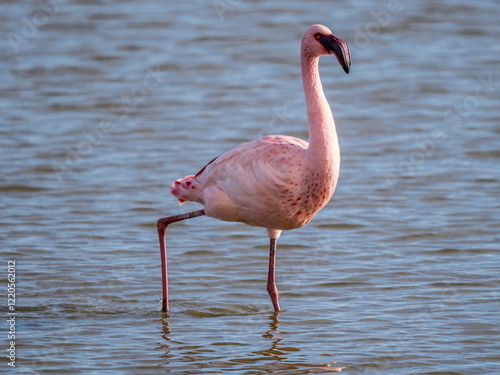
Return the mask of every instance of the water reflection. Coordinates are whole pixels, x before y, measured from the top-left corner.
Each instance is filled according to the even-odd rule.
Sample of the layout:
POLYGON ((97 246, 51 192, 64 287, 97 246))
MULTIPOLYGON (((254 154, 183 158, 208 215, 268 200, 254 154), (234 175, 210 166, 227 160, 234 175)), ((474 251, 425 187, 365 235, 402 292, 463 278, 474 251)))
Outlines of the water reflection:
MULTIPOLYGON (((156 350, 165 352, 162 356, 162 358, 167 358, 169 359, 173 357, 171 349, 173 344, 171 344, 172 340, 170 337, 171 331, 168 319, 168 314, 164 313, 165 317, 161 319, 162 325, 162 334, 161 336, 163 340, 159 341, 165 343, 156 348, 156 350)), ((159 365, 163 366, 168 366, 170 363, 170 361, 167 361, 159 365)))
MULTIPOLYGON (((269 322, 270 329, 262 336, 265 338, 269 338, 271 339, 277 337, 274 335, 279 333, 279 316, 280 312, 278 311, 279 312, 274 312, 270 317, 270 324, 269 322)), ((282 340, 279 340, 275 343, 277 343, 282 340)))
MULTIPOLYGON (((269 316, 269 322, 268 322, 270 329, 261 336, 272 341, 269 349, 256 352, 264 357, 270 357, 276 361, 272 365, 274 369, 293 370, 297 370, 299 374, 308 373, 340 372, 344 367, 330 367, 337 362, 323 363, 308 363, 291 360, 291 354, 298 353, 300 352, 300 348, 292 346, 286 346, 286 333, 279 330, 280 322, 279 318, 280 312, 275 312, 269 316)), ((290 374, 294 372, 286 372, 290 374)))
MULTIPOLYGON (((286 370, 288 374, 339 372, 346 367, 337 367, 335 361, 319 363, 307 361, 300 347, 292 344, 287 330, 281 330, 280 312, 274 312, 267 315, 258 314, 252 315, 241 314, 204 317, 205 322, 200 324, 206 327, 214 327, 209 334, 213 345, 219 347, 219 355, 210 357, 212 364, 216 363, 220 367, 237 368, 249 374, 267 372, 272 373, 279 371, 286 370), (262 333, 257 337, 252 336, 252 332, 257 332, 260 326, 262 333), (261 349, 248 351, 248 347, 261 349)), ((194 374, 208 358, 207 353, 215 351, 204 345, 199 345, 200 342, 206 342, 207 337, 202 337, 199 332, 188 332, 179 326, 177 331, 171 329, 171 319, 177 320, 166 313, 162 320, 161 337, 163 344, 156 349, 164 352, 160 366, 166 367, 175 372, 179 362, 191 363, 194 374), (176 358, 176 364, 170 362, 169 358, 176 358)), ((178 320, 176 324, 183 325, 182 320, 178 320)), ((318 354, 322 356, 333 356, 330 354, 318 354)), ((186 314, 181 314, 186 318, 186 314)))
POLYGON ((280 343, 284 340, 284 336, 280 335, 279 326, 279 312, 275 312, 269 316, 269 325, 270 329, 261 336, 270 340, 271 344, 270 348, 260 351, 255 352, 263 356, 274 357, 276 360, 281 361, 284 359, 283 356, 284 352, 280 348, 280 343))

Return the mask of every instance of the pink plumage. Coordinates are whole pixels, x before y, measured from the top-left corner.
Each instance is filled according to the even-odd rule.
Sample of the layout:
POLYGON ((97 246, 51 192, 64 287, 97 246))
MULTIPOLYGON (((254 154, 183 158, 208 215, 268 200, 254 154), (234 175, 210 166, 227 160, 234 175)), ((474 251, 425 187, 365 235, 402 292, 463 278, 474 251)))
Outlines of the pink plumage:
POLYGON ((334 54, 347 74, 350 66, 350 53, 346 43, 333 35, 329 29, 321 25, 313 25, 306 30, 301 45, 301 65, 309 131, 309 142, 290 136, 271 135, 238 146, 211 161, 196 174, 175 181, 169 190, 181 204, 189 200, 204 205, 203 210, 158 220, 164 280, 164 310, 168 309, 168 296, 166 292, 166 255, 165 234, 166 226, 174 222, 203 215, 226 221, 235 221, 266 228, 271 242, 268 288, 275 310, 279 312, 278 295, 274 280, 274 269, 276 242, 282 231, 301 227, 309 222, 314 216, 330 199, 336 187, 340 164, 340 151, 332 112, 323 92, 318 69, 319 55, 334 54))
POLYGON ((173 183, 169 191, 181 202, 192 201, 203 204, 206 215, 222 220, 243 222, 249 225, 279 230, 287 230, 301 227, 311 220, 315 213, 327 203, 333 193, 336 181, 319 172, 311 171, 307 164, 307 142, 297 138, 287 136, 271 135, 239 146, 218 157, 208 164, 196 176, 188 176, 173 183))

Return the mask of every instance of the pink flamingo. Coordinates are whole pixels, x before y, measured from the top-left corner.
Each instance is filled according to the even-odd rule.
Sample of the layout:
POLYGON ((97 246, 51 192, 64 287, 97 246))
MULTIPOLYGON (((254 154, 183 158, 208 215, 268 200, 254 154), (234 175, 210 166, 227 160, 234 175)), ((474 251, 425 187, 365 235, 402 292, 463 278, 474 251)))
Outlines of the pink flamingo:
POLYGON ((271 135, 240 145, 211 161, 196 174, 175 181, 169 190, 181 204, 188 200, 204 204, 204 209, 183 214, 159 219, 157 224, 161 255, 163 298, 162 309, 168 311, 168 290, 166 240, 166 229, 168 224, 204 215, 221 220, 242 222, 249 225, 266 228, 270 242, 270 252, 267 288, 275 311, 279 311, 278 292, 275 282, 276 243, 282 231, 303 227, 329 201, 336 187, 340 163, 340 151, 333 116, 323 91, 318 69, 319 55, 334 54, 345 72, 350 73, 350 54, 348 46, 344 41, 334 36, 326 26, 312 25, 306 31, 301 42, 301 65, 309 131, 309 142, 289 136, 271 135))

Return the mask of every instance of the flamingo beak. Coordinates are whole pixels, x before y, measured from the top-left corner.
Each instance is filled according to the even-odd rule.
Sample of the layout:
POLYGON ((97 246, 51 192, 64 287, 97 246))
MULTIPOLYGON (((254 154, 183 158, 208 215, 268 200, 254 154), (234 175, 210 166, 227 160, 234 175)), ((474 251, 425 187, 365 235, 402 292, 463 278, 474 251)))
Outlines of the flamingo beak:
POLYGON ((341 39, 334 36, 335 35, 323 35, 319 38, 319 42, 321 43, 328 53, 335 55, 339 63, 347 74, 349 73, 351 62, 350 51, 348 46, 346 42, 341 39))

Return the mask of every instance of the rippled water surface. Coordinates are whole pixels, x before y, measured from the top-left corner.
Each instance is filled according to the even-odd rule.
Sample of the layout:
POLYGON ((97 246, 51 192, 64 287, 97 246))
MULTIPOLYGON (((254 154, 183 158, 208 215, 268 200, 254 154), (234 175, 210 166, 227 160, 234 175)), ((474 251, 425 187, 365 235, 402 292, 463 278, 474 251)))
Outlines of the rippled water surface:
POLYGON ((56 0, 37 2, 12 0, 1 3, 0 124, 0 230, 2 262, 2 373, 55 374, 264 374, 295 374, 341 372, 355 374, 500 374, 500 222, 499 1, 267 1, 229 0, 176 2, 56 0), (278 245, 277 280, 283 312, 274 315, 266 290, 268 240, 264 230, 202 217, 170 227, 168 235, 171 313, 160 313, 161 279, 156 219, 200 208, 192 202, 180 207, 167 190, 173 180, 198 171, 208 160, 241 143, 273 132, 308 138, 299 61, 300 38, 312 23, 323 23, 351 45, 352 71, 346 76, 332 56, 321 57, 320 66, 324 88, 336 119, 342 154, 340 180, 332 201, 305 227, 282 234, 278 245), (8 365, 8 261, 15 261, 16 280, 15 370, 8 365))

